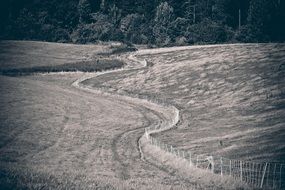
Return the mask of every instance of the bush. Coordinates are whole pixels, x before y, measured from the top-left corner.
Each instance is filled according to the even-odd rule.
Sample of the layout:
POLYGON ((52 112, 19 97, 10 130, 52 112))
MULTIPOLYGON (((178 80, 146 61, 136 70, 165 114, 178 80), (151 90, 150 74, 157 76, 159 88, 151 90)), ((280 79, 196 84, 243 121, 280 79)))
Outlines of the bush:
POLYGON ((93 43, 99 41, 108 41, 112 40, 116 41, 121 40, 123 39, 123 35, 122 31, 117 28, 116 28, 115 24, 110 21, 107 15, 105 15, 101 13, 96 13, 91 15, 92 19, 92 23, 88 24, 79 24, 76 30, 74 30, 71 36, 72 41, 75 43, 93 43))
POLYGON ((110 23, 107 22, 101 25, 95 23, 89 24, 83 24, 79 25, 77 29, 72 33, 71 38, 74 43, 84 43, 82 44, 89 43, 93 43, 99 41, 97 40, 105 41, 112 40, 116 40, 121 38, 121 32, 118 30, 113 28, 115 27, 110 23))
POLYGON ((0 69, 0 73, 4 75, 11 76, 26 75, 30 75, 35 73, 39 73, 60 72, 74 72, 78 71, 87 72, 94 72, 107 70, 112 69, 120 68, 124 66, 124 64, 121 60, 97 59, 99 60, 88 61, 84 61, 76 63, 68 63, 60 65, 52 66, 42 66, 25 68, 13 69, 0 69))
POLYGON ((178 37, 176 37, 175 42, 175 44, 173 45, 178 46, 182 46, 187 45, 187 41, 186 37, 182 36, 178 37))
POLYGON ((207 43, 221 43, 225 42, 230 41, 232 40, 234 36, 234 32, 229 27, 207 19, 205 19, 205 20, 197 24, 192 25, 188 27, 186 34, 187 39, 188 43, 202 43, 200 42, 207 43))
POLYGON ((144 20, 143 16, 142 16, 138 14, 129 14, 121 20, 120 25, 120 29, 124 35, 124 39, 125 41, 129 41, 133 43, 139 44, 143 43, 147 43, 148 39, 143 33, 142 35, 143 27, 143 20, 144 20))

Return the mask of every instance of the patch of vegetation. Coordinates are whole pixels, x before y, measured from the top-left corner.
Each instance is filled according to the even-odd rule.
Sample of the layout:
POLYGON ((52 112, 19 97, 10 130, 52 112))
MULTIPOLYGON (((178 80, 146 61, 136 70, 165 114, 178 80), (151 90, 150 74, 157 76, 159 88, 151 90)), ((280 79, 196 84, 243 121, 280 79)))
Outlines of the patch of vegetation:
POLYGON ((68 63, 60 65, 48 66, 41 66, 29 67, 21 68, 5 69, 1 69, 0 72, 3 75, 11 76, 24 75, 28 75, 36 73, 40 73, 61 72, 74 72, 78 71, 85 72, 95 72, 113 69, 120 68, 124 66, 124 64, 122 61, 116 60, 101 59, 97 59, 97 60, 88 61, 84 61, 75 63, 68 63))
POLYGON ((128 52, 138 51, 137 50, 135 47, 127 45, 123 45, 121 46, 116 48, 112 50, 112 54, 118 54, 128 52))
POLYGON ((209 43, 244 42, 284 42, 285 27, 284 17, 285 11, 284 1, 252 0, 202 0, 198 1, 188 0, 175 1, 171 0, 157 1, 156 2, 143 0, 139 2, 133 1, 125 1, 121 0, 113 1, 100 0, 96 1, 86 0, 69 0, 55 1, 57 0, 44 1, 26 0, 25 2, 19 1, 3 1, 3 9, 0 14, 1 19, 0 26, 0 39, 29 40, 37 40, 57 42, 94 43, 101 41, 119 41, 123 42, 128 41, 135 44, 150 44, 158 46, 166 46, 209 43))
MULTIPOLYGON (((112 190, 116 189, 111 184, 99 182, 98 178, 92 181, 88 180, 90 179, 85 179, 85 182, 81 181, 79 182, 71 178, 78 178, 77 174, 68 179, 66 176, 56 176, 52 174, 48 174, 40 172, 36 172, 31 169, 27 168, 14 169, 14 168, 7 169, 0 171, 0 189, 10 190, 17 189, 101 189, 112 190)), ((115 185, 117 184, 112 184, 115 185)))
POLYGON ((115 45, 111 45, 110 50, 111 51, 101 52, 103 53, 98 53, 98 55, 109 56, 109 55, 120 54, 124 53, 137 51, 137 48, 134 47, 133 44, 129 43, 122 43, 124 44, 115 45))

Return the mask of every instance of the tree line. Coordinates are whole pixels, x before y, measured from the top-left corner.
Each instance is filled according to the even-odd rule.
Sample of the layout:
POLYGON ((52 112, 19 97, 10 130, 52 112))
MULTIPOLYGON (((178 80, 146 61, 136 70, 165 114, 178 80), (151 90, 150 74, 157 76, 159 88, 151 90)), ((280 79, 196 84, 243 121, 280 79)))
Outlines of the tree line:
POLYGON ((0 33, 0 39, 15 39, 38 40, 57 42, 92 43, 99 41, 120 41, 128 43, 145 44, 161 46, 180 45, 203 43, 250 42, 285 42, 285 8, 283 0, 182 0, 139 0, 63 0, 59 1, 55 0, 7 0, 2 2, 0 33))

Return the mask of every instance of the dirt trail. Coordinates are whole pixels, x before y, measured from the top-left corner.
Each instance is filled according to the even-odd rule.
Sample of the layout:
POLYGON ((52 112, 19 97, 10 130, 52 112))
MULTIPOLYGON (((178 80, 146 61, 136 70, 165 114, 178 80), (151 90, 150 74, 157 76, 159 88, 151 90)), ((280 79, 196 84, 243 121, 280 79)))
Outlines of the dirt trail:
MULTIPOLYGON (((72 80, 80 81, 87 77, 95 75, 91 74, 74 73, 76 74, 38 75, 22 77, 9 77, 1 76, 1 88, 5 93, 1 93, 1 122, 3 126, 1 134, 12 129, 6 128, 12 126, 17 135, 9 137, 1 149, 0 172, 11 178, 19 178, 22 183, 26 183, 32 187, 35 185, 40 186, 58 188, 94 189, 94 186, 110 189, 116 188, 121 189, 180 189, 184 188, 191 189, 196 185, 189 180, 175 174, 175 170, 163 167, 159 164, 150 163, 143 160, 138 143, 139 138, 144 134, 144 127, 167 123, 173 118, 169 109, 137 98, 111 96, 95 89, 77 88, 70 86, 72 80), (10 124, 4 127, 4 123, 10 124), (7 162, 12 159, 13 163, 7 162), (17 87, 12 85, 18 83, 17 87)), ((137 68, 140 64, 136 62, 137 66, 133 65, 129 68, 137 68)), ((0 187, 2 182, 4 176, 0 176, 0 187)))
POLYGON ((0 133, 4 143, 0 150, 0 189, 3 180, 9 181, 18 180, 22 188, 29 187, 33 189, 160 189, 214 189, 214 184, 197 184, 199 179, 184 176, 177 170, 156 161, 154 157, 144 155, 139 140, 144 133, 144 128, 158 125, 170 127, 177 122, 177 110, 172 107, 149 101, 138 91, 132 92, 116 90, 115 85, 101 86, 100 76, 105 76, 106 80, 115 78, 128 80, 129 74, 150 74, 148 70, 153 64, 137 60, 134 55, 125 54, 119 57, 111 57, 116 59, 120 59, 128 63, 125 68, 116 70, 97 73, 56 73, 15 77, 0 76, 0 88, 3 93, 0 96, 0 122, 2 126, 0 133), (92 85, 85 85, 89 78, 96 82, 92 85))
MULTIPOLYGON (((147 64, 145 60, 141 61, 135 58, 132 54, 130 55, 127 54, 120 57, 116 57, 116 59, 121 59, 128 63, 125 68, 116 70, 97 73, 86 74, 80 78, 75 81, 72 85, 77 88, 97 94, 103 94, 108 97, 110 97, 121 102, 122 101, 130 105, 134 109, 142 114, 144 119, 143 126, 125 131, 119 134, 113 138, 112 142, 112 146, 113 158, 119 166, 117 167, 119 171, 119 177, 124 180, 130 178, 129 171, 131 164, 141 164, 140 162, 145 162, 170 175, 173 176, 174 170, 169 168, 165 168, 160 165, 153 164, 144 160, 144 156, 140 146, 139 141, 143 134, 145 128, 151 126, 168 125, 172 123, 176 116, 174 115, 171 107, 167 107, 156 104, 144 99, 136 98, 124 95, 113 94, 108 92, 101 89, 91 88, 82 84, 85 80, 92 79, 105 74, 117 73, 136 70, 142 70, 146 68, 147 64), (142 160, 138 160, 139 157, 142 160)), ((189 181, 178 176, 179 180, 187 181, 190 185, 189 181)))

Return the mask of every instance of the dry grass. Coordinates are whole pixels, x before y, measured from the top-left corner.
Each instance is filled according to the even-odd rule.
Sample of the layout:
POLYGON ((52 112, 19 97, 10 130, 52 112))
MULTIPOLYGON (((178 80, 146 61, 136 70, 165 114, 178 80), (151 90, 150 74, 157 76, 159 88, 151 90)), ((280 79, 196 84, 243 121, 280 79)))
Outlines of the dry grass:
POLYGON ((181 122, 177 129, 156 135, 165 143, 174 145, 183 150, 191 150, 197 154, 211 154, 215 156, 222 156, 230 158, 260 161, 284 161, 285 155, 285 132, 284 128, 285 118, 284 100, 285 82, 285 44, 237 44, 231 45, 197 46, 192 47, 172 48, 153 50, 143 50, 136 55, 140 59, 145 59, 154 66, 136 71, 128 71, 110 76, 106 75, 84 82, 92 86, 97 87, 109 86, 126 94, 141 94, 153 98, 164 100, 178 107, 181 111, 181 122))
MULTIPOLYGON (((82 72, 68 73, 64 73, 12 77, 0 76, 0 126, 0 189, 184 189, 192 189, 192 185, 186 182, 183 178, 177 177, 157 166, 143 161, 138 148, 138 140, 143 133, 145 127, 165 119, 162 113, 155 112, 156 105, 143 106, 146 102, 141 103, 127 99, 120 99, 106 96, 102 94, 84 91, 70 86, 74 81, 84 75, 82 72)), ((97 54, 106 47, 90 46, 75 46, 64 44, 59 44, 32 42, 1 42, 0 46, 5 48, 1 48, 1 69, 6 68, 16 69, 26 67, 59 65, 97 58, 97 54)))
MULTIPOLYGON (((166 108, 136 99, 102 94, 96 90, 84 91, 70 86, 74 81, 84 76, 82 72, 36 75, 21 77, 0 76, 0 111, 0 187, 7 189, 160 189, 235 189, 241 187, 240 184, 230 184, 230 180, 222 180, 210 174, 181 167, 171 155, 165 155, 153 147, 144 146, 144 151, 149 154, 147 162, 141 159, 141 154, 138 148, 138 140, 143 133, 144 128, 151 125, 168 124, 172 113, 166 108)), ((177 129, 157 135, 161 140, 184 150, 193 150, 197 153, 211 153, 235 158, 263 160, 267 159, 280 160, 284 157, 284 130, 282 126, 284 122, 284 76, 284 53, 284 44, 250 45, 233 45, 184 47, 178 51, 174 48, 139 52, 138 58, 148 60, 148 67, 127 71, 113 72, 98 76, 83 82, 89 86, 117 93, 128 94, 139 97, 148 97, 153 100, 166 101, 176 106, 182 111, 181 122, 177 129), (221 139, 224 146, 219 146, 221 139)), ((1 42, 0 59, 1 69, 14 69, 64 65, 97 59, 102 52, 108 52, 110 47, 101 45, 93 46, 83 46, 34 42, 1 42)), ((133 67, 140 67, 137 62, 133 67)))
POLYGON ((110 46, 98 45, 77 45, 69 44, 53 43, 43 42, 21 41, 1 41, 0 44, 0 64, 1 68, 10 69, 35 67, 46 66, 52 66, 83 61, 90 61, 99 53, 105 52, 109 50, 110 46))
POLYGON ((157 147, 149 143, 145 136, 141 139, 142 149, 146 156, 149 161, 158 164, 162 167, 166 167, 172 170, 175 175, 182 176, 188 179, 190 184, 192 184, 194 189, 217 189, 221 190, 224 189, 228 190, 235 189, 250 189, 247 185, 239 181, 237 181, 232 178, 226 176, 222 177, 217 174, 212 174, 211 172, 196 168, 192 165, 187 160, 177 157, 174 155, 164 151, 157 147))
POLYGON ((105 57, 97 55, 111 50, 111 46, 105 45, 76 45, 55 43, 24 41, 2 41, 0 44, 0 73, 6 75, 14 76, 15 75, 28 75, 32 73, 61 72, 77 72, 75 71, 90 72, 99 71, 118 68, 123 66, 123 62, 113 59, 107 59, 105 57))

